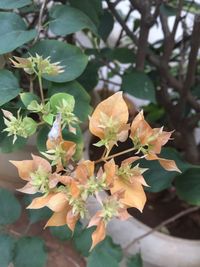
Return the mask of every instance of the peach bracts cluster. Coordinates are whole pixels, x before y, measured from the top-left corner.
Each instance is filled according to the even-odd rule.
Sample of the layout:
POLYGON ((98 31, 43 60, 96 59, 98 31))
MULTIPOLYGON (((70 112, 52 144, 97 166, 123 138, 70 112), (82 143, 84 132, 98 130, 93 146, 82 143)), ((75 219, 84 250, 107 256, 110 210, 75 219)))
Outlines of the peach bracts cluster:
POLYGON ((139 164, 141 159, 152 160, 158 160, 162 167, 169 171, 180 171, 173 160, 165 159, 159 157, 162 147, 170 139, 172 132, 163 131, 163 128, 153 128, 145 121, 142 111, 137 115, 131 124, 128 124, 129 112, 121 92, 118 92, 107 99, 103 101, 97 106, 89 120, 89 129, 91 133, 100 139, 96 146, 104 146, 105 150, 102 156, 98 161, 82 160, 77 162, 74 158, 76 150, 76 144, 70 141, 63 140, 60 124, 61 116, 58 115, 49 136, 47 143, 47 151, 43 154, 48 160, 38 156, 32 155, 32 160, 18 161, 11 161, 17 167, 20 177, 27 182, 25 186, 18 190, 28 194, 41 193, 41 197, 36 197, 28 207, 31 209, 39 209, 46 206, 54 212, 52 216, 45 225, 48 226, 59 226, 67 224, 69 228, 73 231, 78 220, 90 216, 87 207, 88 198, 92 196, 96 198, 101 207, 93 217, 89 217, 90 219, 88 227, 97 226, 92 235, 92 245, 91 249, 98 243, 103 240, 106 234, 106 226, 114 216, 122 220, 126 220, 129 216, 127 208, 133 207, 142 211, 146 201, 146 198, 143 186, 148 186, 144 179, 143 174, 147 169, 141 168, 139 164), (112 147, 119 144, 119 142, 124 142, 128 137, 131 138, 133 145, 131 149, 123 151, 117 154, 111 154, 112 147), (120 154, 125 154, 129 151, 134 151, 135 155, 124 160, 120 166, 116 165, 114 158, 120 154), (100 192, 104 190, 109 190, 111 194, 106 197, 102 198, 100 192), (99 167, 99 161, 103 162, 103 166, 99 167))

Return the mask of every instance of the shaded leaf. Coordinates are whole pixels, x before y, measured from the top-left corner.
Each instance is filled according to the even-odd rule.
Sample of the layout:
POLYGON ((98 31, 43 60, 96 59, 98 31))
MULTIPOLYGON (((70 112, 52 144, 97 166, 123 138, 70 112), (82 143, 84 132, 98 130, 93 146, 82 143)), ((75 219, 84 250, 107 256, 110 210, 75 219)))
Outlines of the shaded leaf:
POLYGON ((21 214, 21 206, 19 202, 13 194, 5 189, 0 188, 0 225, 4 225, 13 223, 18 220, 21 214))
POLYGON ((52 235, 58 238, 63 241, 70 240, 72 237, 72 232, 68 227, 67 225, 63 225, 65 226, 54 227, 50 227, 50 231, 52 235))
POLYGON ((16 245, 15 251, 14 262, 14 266, 17 267, 44 267, 46 266, 47 254, 45 250, 45 247, 44 242, 42 239, 35 237, 24 237, 20 239, 19 239, 16 245))
POLYGON ((23 7, 28 5, 32 3, 32 1, 30 0, 1 0, 0 3, 0 9, 14 9, 23 7))
POLYGON ((19 94, 20 90, 19 84, 17 79, 13 74, 13 73, 7 70, 3 69, 4 70, 0 70, 0 106, 8 102, 14 98, 19 94))
POLYGON ((125 92, 130 94, 137 98, 148 100, 154 103, 156 102, 155 97, 155 89, 153 83, 149 77, 148 76, 148 75, 142 72, 134 70, 130 73, 126 74, 123 76, 121 89, 125 92))
POLYGON ((10 236, 6 234, 1 234, 0 237, 0 266, 3 267, 8 267, 9 263, 11 262, 13 257, 13 253, 15 242, 15 240, 10 236))
POLYGON ((93 249, 88 258, 87 265, 87 267, 119 267, 119 263, 122 259, 122 251, 120 246, 113 243, 111 238, 110 237, 106 237, 106 239, 100 243, 93 249))
POLYGON ((114 21, 113 17, 109 11, 104 10, 104 12, 100 18, 100 23, 98 28, 98 32, 102 39, 106 42, 106 41, 112 30, 114 26, 114 21))
POLYGON ((175 178, 175 185, 177 192, 178 196, 189 204, 196 205, 200 206, 200 170, 199 166, 196 168, 192 168, 188 170, 182 174, 175 178))
POLYGON ((27 30, 27 27, 25 23, 20 16, 14 13, 8 12, 0 12, 0 34, 1 38, 0 47, 0 54, 4 54, 10 52, 24 44, 34 39, 37 33, 36 30, 27 30))
POLYGON ((127 266, 128 267, 143 267, 143 264, 142 259, 140 254, 137 254, 128 259, 127 266))
POLYGON ((96 34, 97 32, 96 26, 94 24, 88 16, 84 14, 81 10, 64 5, 56 5, 55 7, 54 5, 50 12, 50 16, 52 19, 49 23, 49 29, 55 34, 63 36, 80 31, 84 29, 89 29, 94 33, 96 34))

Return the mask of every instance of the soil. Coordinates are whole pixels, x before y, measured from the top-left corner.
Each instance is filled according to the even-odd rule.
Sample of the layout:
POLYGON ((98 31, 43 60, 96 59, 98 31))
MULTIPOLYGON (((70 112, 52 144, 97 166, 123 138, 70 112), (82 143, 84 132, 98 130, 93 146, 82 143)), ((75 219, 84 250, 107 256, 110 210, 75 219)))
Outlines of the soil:
MULTIPOLYGON (((86 265, 84 258, 80 256, 80 254, 74 249, 72 244, 69 242, 63 242, 52 236, 48 229, 43 229, 46 221, 42 221, 37 223, 32 224, 26 233, 25 236, 37 236, 43 239, 45 242, 48 254, 48 257, 46 266, 49 267, 85 267, 86 265)), ((25 211, 25 207, 24 206, 22 214, 19 220, 8 228, 8 232, 16 237, 23 236, 23 234, 28 225, 28 221, 27 214, 25 211)))
MULTIPOLYGON (((179 199, 176 195, 175 188, 168 189, 158 193, 152 193, 146 192, 147 196, 147 201, 142 214, 138 210, 133 208, 129 209, 129 212, 131 215, 152 228, 158 225, 162 222, 166 220, 180 212, 189 208, 190 206, 184 202, 179 199)), ((200 212, 198 211, 187 215, 169 224, 165 227, 163 227, 160 231, 167 234, 177 237, 189 239, 194 240, 200 240, 200 212)), ((104 149, 95 147, 91 144, 98 142, 98 138, 93 137, 89 149, 89 155, 91 160, 96 160, 102 157, 104 149)), ((119 147, 114 147, 111 152, 111 155, 130 148, 132 144, 131 140, 128 139, 123 145, 119 145, 119 147)), ((130 157, 134 155, 133 152, 115 158, 115 162, 119 165, 124 159, 130 157)))

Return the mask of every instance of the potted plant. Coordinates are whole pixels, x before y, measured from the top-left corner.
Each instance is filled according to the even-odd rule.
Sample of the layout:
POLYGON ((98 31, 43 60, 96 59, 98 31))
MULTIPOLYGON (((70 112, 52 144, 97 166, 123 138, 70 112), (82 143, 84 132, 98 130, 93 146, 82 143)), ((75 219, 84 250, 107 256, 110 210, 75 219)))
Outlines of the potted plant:
MULTIPOLYGON (((120 1, 115 2, 107 0, 103 3, 97 1, 89 4, 87 0, 81 1, 54 1, 50 4, 45 0, 38 10, 38 5, 27 0, 22 3, 17 1, 6 2, 1 0, 0 19, 2 23, 0 29, 2 40, 0 47, 1 61, 0 79, 1 83, 1 112, 0 121, 1 137, 0 146, 3 165, 10 160, 17 160, 28 159, 28 155, 14 156, 2 153, 17 150, 21 152, 29 136, 34 138, 32 143, 27 147, 36 154, 35 147, 51 160, 56 161, 54 148, 48 155, 46 144, 50 132, 60 128, 55 125, 61 124, 65 128, 62 138, 71 142, 71 154, 74 148, 72 142, 76 143, 76 160, 80 159, 83 146, 83 140, 78 121, 85 121, 91 112, 90 97, 86 90, 90 93, 99 80, 103 86, 115 87, 140 99, 145 99, 152 103, 143 107, 145 116, 152 128, 160 128, 164 124, 169 132, 175 129, 174 140, 169 142, 173 149, 164 149, 162 157, 175 160, 182 174, 161 171, 159 165, 153 161, 145 161, 150 170, 144 173, 145 180, 150 187, 145 189, 153 193, 148 193, 149 199, 154 198, 154 194, 167 189, 167 198, 179 197, 184 200, 184 210, 190 209, 190 204, 199 206, 199 149, 194 137, 194 129, 198 127, 199 113, 198 74, 197 76, 199 39, 198 14, 195 14, 196 3, 179 3, 178 7, 174 2, 169 4, 163 1, 159 1, 154 3, 134 1, 129 1, 128 9, 121 6, 120 1), (148 37, 153 31, 157 21, 164 34, 164 38, 158 42, 149 41, 148 37), (121 31, 114 44, 108 45, 110 35, 115 22, 121 26, 121 31), (187 16, 194 16, 191 32, 187 26, 187 16), (178 25, 182 25, 181 41, 175 38, 178 25), (172 32, 168 24, 171 17, 176 17, 172 32), (118 7, 128 12, 123 18, 119 13, 118 7), (89 40, 90 47, 82 41, 83 35, 89 40), (18 12, 10 13, 10 9, 14 9, 18 12), (134 15, 136 10, 141 16, 134 15), (82 35, 77 34, 82 29, 82 35), (158 177, 163 172, 163 178, 158 177), (13 22, 8 25, 7 20, 13 22), (18 68, 24 68, 24 72, 18 68), (13 139, 13 135, 18 137, 13 139)), ((144 258, 153 264, 160 263, 156 261, 157 254, 150 252, 155 258, 146 255, 150 247, 147 241, 147 247, 141 251, 144 258)), ((7 175, 3 173, 1 181, 7 175)), ((152 235, 140 241, 148 240, 152 235)), ((166 240, 164 235, 158 236, 166 240)), ((14 178, 18 177, 15 171, 14 178)), ((160 230, 167 232, 166 228, 160 230)), ((51 147, 48 141, 47 146, 51 147)), ((179 261, 174 258, 174 262, 179 261)))

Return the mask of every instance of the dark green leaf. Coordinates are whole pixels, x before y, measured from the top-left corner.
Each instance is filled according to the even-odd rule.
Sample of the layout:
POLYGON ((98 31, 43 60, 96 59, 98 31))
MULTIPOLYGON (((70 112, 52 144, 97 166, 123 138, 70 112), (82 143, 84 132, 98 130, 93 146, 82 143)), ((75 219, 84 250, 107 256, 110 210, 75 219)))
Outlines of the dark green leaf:
POLYGON ((133 256, 128 260, 127 267, 143 267, 142 259, 140 254, 137 254, 133 256))
POLYGON ((14 261, 14 266, 17 267, 45 267, 46 265, 47 255, 45 249, 45 245, 43 240, 39 238, 35 237, 25 237, 20 239, 19 239, 16 245, 15 252, 14 261))
POLYGON ((78 79, 78 80, 83 87, 89 92, 93 90, 98 83, 98 71, 100 67, 100 64, 93 60, 91 60, 88 64, 86 68, 82 74, 78 79))
POLYGON ((85 56, 79 48, 56 40, 44 40, 37 43, 30 49, 30 53, 35 56, 35 52, 44 57, 46 57, 50 56, 51 62, 59 62, 63 66, 65 71, 64 72, 60 74, 55 76, 46 75, 42 76, 47 80, 61 83, 73 80, 79 76, 81 75, 81 74, 84 70, 87 64, 87 56, 85 56))
POLYGON ((92 243, 92 239, 91 236, 93 232, 95 229, 95 227, 91 227, 89 228, 83 229, 83 231, 73 238, 73 240, 76 250, 80 252, 83 256, 87 257, 89 255, 89 251, 91 247, 92 243))
POLYGON ((172 16, 176 16, 177 12, 177 8, 174 7, 166 4, 162 4, 160 7, 161 14, 162 12, 164 15, 168 17, 172 16))
MULTIPOLYGON (((146 191, 155 192, 159 192, 170 187, 175 177, 179 175, 177 172, 173 172, 167 171, 161 167, 158 161, 150 161, 144 160, 141 162, 141 166, 145 168, 150 168, 144 173, 144 177, 147 183, 150 187, 145 187, 146 191)), ((179 169, 183 172, 190 168, 192 166, 182 160, 179 154, 175 149, 169 148, 163 148, 162 152, 160 156, 161 157, 168 159, 174 160, 176 163, 179 169)))
MULTIPOLYGON (((39 209, 28 209, 27 211, 30 223, 36 223, 36 222, 48 219, 52 215, 52 211, 46 207, 39 209)), ((35 194, 33 195, 27 195, 24 197, 25 205, 27 206, 31 203, 34 198, 40 196, 40 194, 35 194)))
POLYGON ((45 125, 46 126, 41 127, 41 128, 38 133, 37 136, 37 149, 42 152, 45 152, 47 150, 46 146, 47 138, 48 140, 48 135, 50 131, 50 127, 49 127, 45 125))
POLYGON ((119 267, 119 263, 122 259, 122 251, 120 246, 113 243, 111 238, 110 237, 106 237, 106 239, 100 243, 93 249, 88 258, 87 267, 119 267))
POLYGON ((49 29, 55 34, 63 36, 80 31, 84 29, 90 29, 93 33, 97 34, 97 28, 88 16, 84 14, 81 10, 64 5, 57 5, 52 8, 50 12, 50 16, 52 19, 49 24, 49 29))
POLYGON ((182 199, 190 204, 195 205, 200 205, 200 168, 193 168, 191 169, 190 169, 185 172, 177 177, 176 176, 175 183, 175 184, 178 196, 182 199))
POLYGON ((65 226, 54 227, 50 227, 50 231, 52 235, 58 238, 63 241, 70 240, 72 237, 72 231, 66 226, 68 225, 63 225, 65 226))
POLYGON ((98 26, 100 18, 101 15, 103 10, 102 9, 102 4, 100 0, 92 0, 94 1, 88 0, 70 0, 70 2, 71 6, 72 6, 79 9, 83 12, 98 26))
POLYGON ((114 60, 117 60, 122 63, 128 63, 135 62, 135 56, 132 50, 124 47, 125 48, 117 48, 112 50, 112 54, 111 55, 114 60))
POLYGON ((104 12, 100 18, 100 23, 98 28, 98 32, 102 39, 106 42, 106 41, 112 30, 114 26, 114 21, 113 17, 110 12, 106 11, 104 11, 104 12))
POLYGON ((155 97, 155 89, 153 84, 151 80, 148 76, 148 75, 142 72, 134 70, 130 73, 124 75, 122 81, 122 85, 121 89, 125 92, 130 94, 137 98, 143 99, 145 100, 149 100, 154 103, 156 102, 155 97))
POLYGON ((4 225, 13 223, 19 219, 21 212, 21 207, 19 202, 13 194, 13 193, 10 192, 4 189, 0 188, 0 225, 4 225))
POLYGON ((14 9, 23 7, 28 5, 32 3, 32 1, 30 0, 1 0, 0 3, 0 9, 14 9))
POLYGON ((27 30, 27 27, 25 23, 20 16, 14 13, 8 12, 0 12, 0 34, 1 38, 0 47, 0 54, 4 54, 10 52, 35 38, 36 34, 36 30, 27 30))
POLYGON ((11 72, 7 70, 0 70, 0 106, 8 102, 17 96, 19 93, 20 92, 19 85, 17 78, 11 72))
POLYGON ((5 234, 1 234, 0 237, 0 266, 3 267, 8 267, 11 262, 13 257, 13 253, 15 242, 15 240, 10 236, 5 234))

